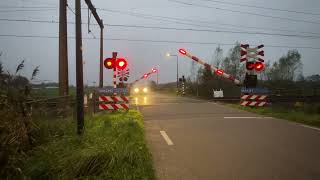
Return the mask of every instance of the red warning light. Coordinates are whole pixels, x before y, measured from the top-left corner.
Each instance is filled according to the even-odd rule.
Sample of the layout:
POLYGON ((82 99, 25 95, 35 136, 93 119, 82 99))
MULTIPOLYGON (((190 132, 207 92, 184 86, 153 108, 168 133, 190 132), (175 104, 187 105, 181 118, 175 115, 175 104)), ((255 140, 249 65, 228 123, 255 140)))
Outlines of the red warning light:
POLYGON ((256 62, 255 65, 255 70, 258 71, 262 71, 264 68, 264 64, 261 62, 256 62))
POLYGON ((157 73, 157 69, 156 68, 152 68, 152 72, 155 73, 157 73))
POLYGON ((114 59, 112 58, 108 58, 104 60, 104 64, 105 68, 110 69, 114 68, 114 59))
POLYGON ((246 68, 247 70, 251 70, 255 69, 255 64, 252 62, 246 62, 246 68))
POLYGON ((185 49, 179 49, 179 53, 183 54, 181 55, 186 55, 187 53, 185 49))
POLYGON ((148 76, 148 74, 144 74, 143 77, 143 78, 147 78, 148 76))
POLYGON ((127 67, 127 63, 126 59, 122 58, 118 58, 116 62, 116 66, 118 69, 123 70, 127 67))
POLYGON ((224 73, 224 70, 220 69, 217 69, 216 72, 216 74, 220 76, 221 75, 224 73))

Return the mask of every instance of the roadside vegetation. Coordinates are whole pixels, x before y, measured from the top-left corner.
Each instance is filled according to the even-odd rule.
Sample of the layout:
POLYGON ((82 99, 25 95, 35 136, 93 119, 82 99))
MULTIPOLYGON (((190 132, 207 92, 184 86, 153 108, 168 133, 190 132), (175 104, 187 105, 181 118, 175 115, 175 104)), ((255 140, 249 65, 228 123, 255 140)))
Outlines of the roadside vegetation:
POLYGON ((229 106, 247 111, 252 112, 263 115, 265 115, 282 119, 284 119, 295 122, 313 126, 318 127, 320 127, 320 104, 311 104, 295 103, 295 104, 292 108, 280 107, 267 107, 259 108, 242 106, 237 104, 229 104, 229 106))
POLYGON ((55 179, 74 179, 84 177, 92 177, 104 179, 155 179, 152 164, 152 159, 147 147, 144 137, 143 120, 141 114, 131 109, 129 112, 121 113, 121 112, 109 114, 100 114, 96 115, 92 118, 86 118, 86 128, 84 133, 80 138, 75 132, 75 123, 71 121, 57 122, 46 122, 54 126, 55 133, 47 137, 47 142, 37 147, 28 153, 28 157, 24 164, 23 171, 25 175, 31 177, 55 179))
POLYGON ((144 134, 143 119, 141 114, 134 110, 110 113, 102 113, 92 116, 90 112, 86 111, 85 126, 84 134, 81 136, 76 135, 76 124, 74 116, 74 101, 72 95, 67 99, 63 99, 64 104, 58 103, 31 104, 30 102, 36 100, 40 95, 40 99, 54 97, 56 92, 53 90, 39 92, 34 90, 31 81, 36 77, 39 72, 39 67, 35 67, 30 79, 23 76, 24 60, 17 67, 15 73, 6 72, 0 61, 0 156, 0 179, 103 179, 155 179, 152 164, 152 159, 147 147, 144 134))

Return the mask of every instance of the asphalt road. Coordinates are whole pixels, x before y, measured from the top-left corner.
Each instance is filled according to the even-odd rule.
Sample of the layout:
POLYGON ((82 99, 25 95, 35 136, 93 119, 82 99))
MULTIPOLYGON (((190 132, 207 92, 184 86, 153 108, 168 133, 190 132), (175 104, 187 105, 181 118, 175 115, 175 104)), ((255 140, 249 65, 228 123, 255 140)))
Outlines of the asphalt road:
POLYGON ((283 180, 320 180, 320 130, 283 120, 265 117, 231 108, 211 102, 188 98, 177 97, 160 94, 154 94, 145 100, 145 104, 139 107, 145 118, 146 133, 148 144, 153 155, 154 163, 157 175, 160 180, 190 179, 213 180, 211 179, 224 180, 249 180, 253 179, 262 180, 270 180, 274 179, 283 180))

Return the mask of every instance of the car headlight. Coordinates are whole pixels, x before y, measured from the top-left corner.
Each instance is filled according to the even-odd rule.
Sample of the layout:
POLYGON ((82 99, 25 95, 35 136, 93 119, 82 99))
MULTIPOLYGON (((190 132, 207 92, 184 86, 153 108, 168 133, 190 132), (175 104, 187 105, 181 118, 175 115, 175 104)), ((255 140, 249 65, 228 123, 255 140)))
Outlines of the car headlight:
POLYGON ((148 92, 148 89, 147 88, 143 88, 143 92, 146 93, 148 92))
POLYGON ((140 92, 139 91, 139 88, 135 88, 134 91, 136 93, 140 92))

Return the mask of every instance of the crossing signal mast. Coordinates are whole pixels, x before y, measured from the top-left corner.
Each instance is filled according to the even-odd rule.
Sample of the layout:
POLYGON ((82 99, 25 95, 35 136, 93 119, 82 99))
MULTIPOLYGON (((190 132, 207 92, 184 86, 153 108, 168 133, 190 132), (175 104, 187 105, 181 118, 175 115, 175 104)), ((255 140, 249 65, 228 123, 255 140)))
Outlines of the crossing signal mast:
POLYGON ((254 72, 254 71, 259 73, 259 72, 263 71, 265 67, 264 62, 265 61, 261 58, 264 56, 264 51, 260 49, 264 47, 264 45, 262 44, 254 48, 250 48, 249 45, 250 44, 241 44, 240 46, 241 48, 241 52, 240 50, 241 57, 240 62, 246 62, 246 67, 247 71, 244 82, 244 86, 248 88, 255 88, 257 85, 257 76, 254 72))

